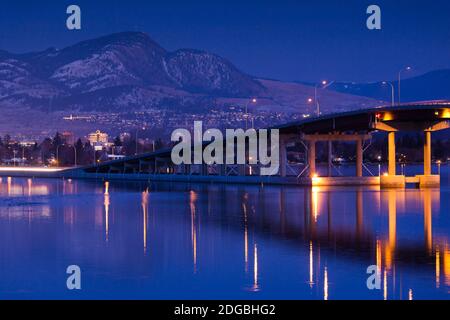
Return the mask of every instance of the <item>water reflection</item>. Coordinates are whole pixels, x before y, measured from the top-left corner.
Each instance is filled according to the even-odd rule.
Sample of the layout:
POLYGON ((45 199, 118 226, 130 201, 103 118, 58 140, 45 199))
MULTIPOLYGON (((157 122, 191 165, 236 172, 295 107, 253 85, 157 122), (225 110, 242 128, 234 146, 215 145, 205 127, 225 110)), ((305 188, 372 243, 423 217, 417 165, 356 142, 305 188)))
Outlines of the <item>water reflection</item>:
MULTIPOLYGON (((0 266, 0 296, 6 295, 1 288, 20 291, 10 279, 21 281, 13 266, 29 265, 29 249, 37 247, 40 252, 51 251, 53 256, 38 260, 38 268, 51 279, 56 273, 55 262, 84 261, 92 273, 103 280, 95 281, 97 295, 106 292, 120 296, 124 288, 136 293, 137 297, 155 297, 163 293, 172 298, 182 298, 194 294, 204 298, 225 297, 300 298, 328 299, 347 298, 406 299, 429 297, 447 297, 450 286, 450 248, 449 243, 450 221, 447 216, 449 193, 448 188, 434 189, 380 190, 376 188, 312 188, 136 183, 95 182, 7 178, 6 189, 0 181, 0 231, 3 240, 0 244, 1 260, 7 263, 0 266), (369 291, 366 286, 366 268, 375 264, 381 277, 381 290, 369 291), (19 240, 11 233, 12 229, 25 236, 19 240), (19 218, 15 222, 14 217, 26 217, 26 229, 19 218), (108 285, 109 279, 116 279, 117 284, 108 285), (17 253, 9 253, 11 245, 17 253), (47 223, 40 221, 46 216, 47 223)), ((36 279, 25 279, 21 287, 34 283, 36 279)), ((48 289, 55 293, 55 286, 48 289)))
POLYGON ((197 196, 196 192, 191 190, 190 193, 190 202, 191 224, 191 233, 192 253, 193 263, 194 273, 198 272, 197 271, 197 235, 196 214, 196 206, 197 196))
POLYGON ((109 238, 109 211, 110 203, 109 186, 109 182, 105 182, 104 201, 105 221, 105 241, 108 242, 109 238))
POLYGON ((258 282, 258 276, 259 278, 258 271, 258 248, 256 242, 254 245, 254 264, 253 281, 253 291, 259 291, 260 289, 258 282))
POLYGON ((148 187, 142 194, 142 201, 143 221, 143 242, 144 254, 146 254, 147 250, 147 233, 148 225, 147 227, 148 221, 148 202, 149 192, 148 187))

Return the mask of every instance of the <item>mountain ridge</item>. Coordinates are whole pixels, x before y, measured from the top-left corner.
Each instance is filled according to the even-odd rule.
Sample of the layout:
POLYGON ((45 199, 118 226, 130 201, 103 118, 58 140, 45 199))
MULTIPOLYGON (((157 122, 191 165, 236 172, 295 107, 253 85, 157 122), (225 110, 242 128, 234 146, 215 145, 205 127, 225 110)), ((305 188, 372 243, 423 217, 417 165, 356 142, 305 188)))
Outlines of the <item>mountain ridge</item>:
MULTIPOLYGON (((140 32, 122 32, 80 42, 59 50, 51 48, 38 52, 15 54, 4 51, 0 51, 0 80, 6 81, 1 76, 9 72, 3 68, 15 68, 17 73, 20 67, 26 70, 29 76, 40 80, 56 90, 52 92, 67 91, 61 97, 73 94, 92 92, 97 90, 128 85, 139 87, 147 87, 153 85, 160 85, 184 90, 191 93, 201 93, 213 95, 232 96, 249 96, 261 94, 264 90, 262 86, 248 75, 240 71, 228 61, 216 55, 204 51, 192 49, 181 49, 171 52, 167 51, 145 34, 140 32)), ((59 98, 59 93, 52 98, 59 98)))
MULTIPOLYGON (((401 102, 407 102, 437 100, 450 100, 450 69, 437 69, 412 77, 401 79, 401 102)), ((377 82, 365 83, 343 82, 336 82, 329 89, 343 93, 384 100, 391 101, 391 88, 389 84, 383 84, 383 80, 377 82)), ((398 80, 389 82, 394 86, 394 91, 395 101, 398 101, 398 80)))
MULTIPOLYGON (((230 61, 218 55, 196 49, 180 49, 169 52, 142 32, 123 32, 83 41, 61 49, 51 47, 42 51, 16 54, 0 50, 0 109, 5 113, 11 110, 19 110, 33 119, 26 119, 26 123, 37 126, 35 131, 42 132, 39 116, 56 118, 48 130, 67 128, 67 122, 60 120, 64 115, 81 113, 111 120, 111 114, 128 114, 142 112, 149 114, 162 115, 166 111, 174 116, 162 116, 157 120, 161 127, 167 129, 167 123, 176 124, 174 119, 184 119, 175 114, 184 113, 199 117, 215 112, 211 121, 232 123, 242 117, 240 110, 247 106, 252 113, 259 114, 260 125, 274 125, 273 119, 282 122, 291 119, 292 114, 298 116, 315 114, 315 103, 308 102, 314 95, 314 87, 284 81, 259 79, 241 71, 230 61), (248 103, 253 98, 257 98, 257 103, 248 103)), ((368 107, 380 104, 377 100, 326 90, 320 90, 321 112, 336 112, 368 107)), ((3 130, 18 131, 25 119, 12 114, 2 122, 3 130)), ((119 119, 127 125, 136 125, 137 120, 125 121, 119 119)), ((111 127, 117 122, 108 122, 111 127)), ((26 130, 31 132, 29 124, 26 130)))

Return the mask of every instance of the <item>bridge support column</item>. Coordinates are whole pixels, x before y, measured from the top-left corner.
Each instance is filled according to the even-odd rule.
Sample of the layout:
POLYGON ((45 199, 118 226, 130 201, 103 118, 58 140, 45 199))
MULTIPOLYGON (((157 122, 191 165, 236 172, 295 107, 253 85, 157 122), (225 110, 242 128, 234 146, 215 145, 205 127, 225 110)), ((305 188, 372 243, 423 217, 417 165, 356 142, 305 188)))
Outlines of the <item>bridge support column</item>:
POLYGON ((384 175, 380 177, 380 183, 382 187, 391 188, 404 188, 406 183, 405 176, 401 175, 402 176, 396 176, 396 156, 395 135, 395 131, 389 131, 388 136, 388 175, 386 176, 384 175))
POLYGON ((388 172, 389 176, 396 176, 396 151, 395 136, 395 132, 389 132, 388 135, 388 172))
POLYGON ((419 181, 419 185, 421 188, 432 187, 438 187, 440 184, 440 175, 432 175, 432 156, 431 147, 432 141, 431 132, 432 131, 428 130, 424 132, 424 170, 424 175, 418 175, 419 181))
POLYGON ((356 176, 358 177, 362 177, 363 175, 363 146, 362 139, 358 139, 356 143, 356 176))
POLYGON ((425 131, 424 148, 424 175, 431 175, 431 131, 425 131))
POLYGON ((309 169, 310 177, 313 178, 316 173, 316 142, 313 138, 311 141, 310 139, 309 146, 308 155, 309 169))

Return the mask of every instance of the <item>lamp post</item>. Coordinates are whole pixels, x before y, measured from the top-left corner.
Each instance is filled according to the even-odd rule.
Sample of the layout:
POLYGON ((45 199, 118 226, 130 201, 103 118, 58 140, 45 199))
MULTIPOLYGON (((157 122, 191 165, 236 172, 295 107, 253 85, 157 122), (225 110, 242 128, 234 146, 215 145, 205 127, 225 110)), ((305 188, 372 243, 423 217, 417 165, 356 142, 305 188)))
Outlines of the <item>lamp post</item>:
POLYGON ((380 155, 379 154, 377 158, 378 162, 378 176, 381 177, 381 166, 382 156, 380 155))
POLYGON ((318 98, 318 89, 320 85, 321 87, 321 89, 325 89, 330 86, 335 82, 333 81, 328 83, 326 80, 323 80, 322 82, 315 85, 315 100, 317 117, 321 116, 320 115, 320 104, 318 98))
POLYGON ((75 145, 72 145, 72 147, 74 150, 74 165, 76 168, 77 164, 77 151, 75 145))
POLYGON ((398 103, 400 106, 401 102, 401 75, 403 71, 410 71, 412 69, 409 65, 408 67, 401 69, 398 73, 398 103))
POLYGON ((247 102, 245 108, 245 128, 247 131, 248 127, 248 107, 250 103, 256 104, 257 100, 256 98, 253 98, 247 102))
POLYGON ((391 88, 391 106, 394 106, 395 104, 395 91, 394 86, 391 82, 385 81, 383 81, 382 84, 385 85, 389 85, 391 88))

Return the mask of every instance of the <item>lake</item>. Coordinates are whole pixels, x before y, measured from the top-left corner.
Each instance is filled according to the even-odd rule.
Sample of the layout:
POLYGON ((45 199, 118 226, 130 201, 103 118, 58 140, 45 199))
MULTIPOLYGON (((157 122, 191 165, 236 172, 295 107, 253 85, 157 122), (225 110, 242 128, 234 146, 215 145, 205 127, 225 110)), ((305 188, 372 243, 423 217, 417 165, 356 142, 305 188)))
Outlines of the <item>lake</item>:
MULTIPOLYGON (((450 167, 442 165, 442 185, 440 189, 381 190, 374 187, 339 188, 205 184, 112 182, 51 179, 1 178, 0 189, 0 299, 296 299, 448 299, 450 286, 450 167), (81 270, 81 290, 68 290, 66 268, 76 264, 81 270), (378 275, 376 289, 368 290, 369 266, 374 267, 378 275)), ((412 166, 411 171, 421 171, 412 166)))

